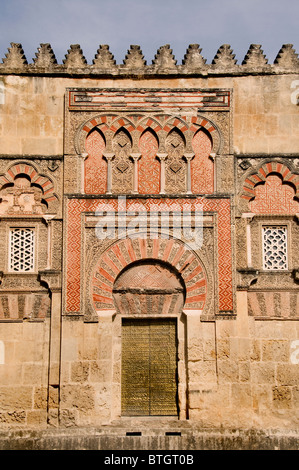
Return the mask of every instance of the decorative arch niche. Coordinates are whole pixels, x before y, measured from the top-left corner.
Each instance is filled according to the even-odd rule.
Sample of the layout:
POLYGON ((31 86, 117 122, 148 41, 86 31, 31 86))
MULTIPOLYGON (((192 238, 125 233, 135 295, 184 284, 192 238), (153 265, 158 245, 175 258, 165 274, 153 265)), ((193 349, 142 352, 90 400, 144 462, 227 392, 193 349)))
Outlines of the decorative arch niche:
POLYGON ((158 138, 156 134, 151 128, 147 128, 142 134, 139 141, 139 148, 141 155, 139 162, 139 166, 138 170, 139 180, 138 190, 139 194, 159 194, 160 190, 160 164, 156 157, 158 152, 159 146, 158 138))
POLYGON ((176 273, 177 278, 182 280, 182 285, 185 286, 184 301, 184 310, 203 310, 207 300, 207 280, 206 271, 196 254, 185 244, 181 241, 176 239, 163 240, 159 239, 132 239, 128 238, 123 240, 118 241, 110 246, 100 257, 96 263, 90 282, 90 289, 93 306, 95 312, 108 311, 115 310, 114 296, 115 292, 113 290, 119 276, 135 263, 142 265, 149 265, 164 266, 164 273, 168 272, 176 273))
POLYGON ((90 194, 105 194, 107 187, 107 162, 103 157, 106 145, 105 138, 100 129, 96 127, 87 135, 85 145, 86 151, 88 155, 84 163, 84 172, 85 176, 84 181, 84 185, 85 193, 90 194))
POLYGON ((295 195, 295 189, 293 185, 289 183, 284 183, 280 175, 276 173, 270 173, 266 178, 265 182, 257 184, 255 188, 255 198, 249 202, 250 211, 253 213, 268 214, 272 213, 279 214, 295 214, 299 212, 299 201, 294 199, 295 195))
POLYGON ((195 134, 192 140, 192 146, 195 155, 191 162, 191 188, 193 194, 211 194, 214 190, 214 163, 211 157, 213 142, 210 134, 204 128, 200 128, 195 134))
POLYGON ((10 213, 43 214, 47 212, 53 201, 54 203, 57 199, 54 193, 54 186, 51 180, 47 177, 40 175, 34 167, 28 164, 19 163, 12 166, 7 171, 0 179, 0 214, 10 213))
POLYGON ((284 214, 291 214, 298 213, 299 207, 298 198, 299 200, 299 175, 293 173, 284 163, 273 161, 265 163, 258 169, 247 176, 244 182, 241 194, 241 200, 243 200, 243 205, 247 200, 248 208, 254 213, 267 214, 273 213, 284 214))
POLYGON ((175 314, 177 315, 181 313, 185 302, 185 285, 183 279, 179 274, 172 266, 158 260, 153 260, 149 259, 135 262, 127 266, 119 275, 115 281, 113 288, 113 298, 117 311, 121 314, 162 315, 175 314))

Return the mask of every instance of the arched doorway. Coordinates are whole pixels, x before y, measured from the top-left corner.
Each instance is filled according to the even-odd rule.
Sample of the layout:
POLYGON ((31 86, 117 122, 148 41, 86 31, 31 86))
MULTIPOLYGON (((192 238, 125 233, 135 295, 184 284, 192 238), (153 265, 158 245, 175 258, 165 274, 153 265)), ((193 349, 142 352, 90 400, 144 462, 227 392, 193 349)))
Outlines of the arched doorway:
POLYGON ((156 260, 144 260, 132 264, 122 271, 115 281, 113 289, 113 296, 117 312, 122 315, 121 334, 122 341, 121 378, 121 415, 126 416, 178 416, 178 357, 177 334, 177 319, 183 309, 185 298, 185 290, 184 283, 181 277, 171 266, 156 260))

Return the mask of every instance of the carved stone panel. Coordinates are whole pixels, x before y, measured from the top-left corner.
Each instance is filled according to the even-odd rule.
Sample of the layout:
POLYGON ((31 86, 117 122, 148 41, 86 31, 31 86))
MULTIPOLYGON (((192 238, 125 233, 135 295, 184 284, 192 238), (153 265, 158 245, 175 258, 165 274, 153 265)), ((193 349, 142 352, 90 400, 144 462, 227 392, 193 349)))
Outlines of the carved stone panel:
POLYGON ((133 163, 130 157, 131 152, 132 148, 132 144, 129 135, 124 130, 120 130, 115 136, 113 140, 113 149, 115 156, 113 161, 112 182, 112 189, 113 193, 128 194, 132 193, 133 187, 133 163))
POLYGON ((279 176, 275 174, 270 174, 267 178, 264 184, 257 185, 255 189, 255 199, 249 203, 251 213, 267 213, 265 214, 275 213, 284 214, 282 213, 291 214, 299 213, 299 206, 298 201, 294 200, 295 192, 292 186, 287 184, 284 184, 279 176))
POLYGON ((186 168, 186 164, 183 158, 184 153, 185 149, 185 144, 184 139, 180 132, 175 129, 170 133, 166 139, 165 145, 168 156, 166 163, 166 176, 165 187, 166 193, 171 194, 177 194, 186 192, 186 179, 187 175, 186 168))
POLYGON ((113 288, 113 296, 116 307, 119 313, 126 314, 140 314, 144 315, 157 314, 177 314, 181 312, 184 304, 184 287, 183 283, 178 276, 162 263, 154 260, 130 265, 128 269, 122 273, 116 281, 113 288))
POLYGON ((28 164, 18 164, 16 163, 9 168, 4 175, 0 176, 0 215, 7 214, 20 215, 39 214, 43 214, 53 209, 57 212, 57 198, 54 193, 54 187, 53 183, 49 178, 38 173, 34 167, 28 164))
POLYGON ((88 153, 88 157, 85 161, 85 192, 88 194, 105 194, 107 187, 107 163, 103 157, 105 146, 105 141, 103 135, 96 129, 87 136, 85 147, 88 153))
POLYGON ((192 145, 195 155, 191 163, 191 171, 192 193, 197 194, 208 194, 213 193, 214 189, 214 163, 210 157, 212 149, 212 142, 208 134, 201 130, 195 134, 193 138, 192 145))
POLYGON ((160 164, 156 157, 158 150, 159 145, 156 136, 151 131, 147 130, 142 135, 139 142, 139 149, 142 155, 139 164, 139 194, 159 194, 160 188, 160 164))

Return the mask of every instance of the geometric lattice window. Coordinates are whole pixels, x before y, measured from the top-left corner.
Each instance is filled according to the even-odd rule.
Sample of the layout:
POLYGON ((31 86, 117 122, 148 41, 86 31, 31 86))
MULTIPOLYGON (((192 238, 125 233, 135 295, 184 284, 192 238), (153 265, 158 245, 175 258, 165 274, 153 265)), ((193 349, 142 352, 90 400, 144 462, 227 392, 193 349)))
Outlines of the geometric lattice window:
POLYGON ((9 267, 10 271, 19 272, 29 272, 34 270, 34 245, 35 233, 33 229, 27 228, 15 228, 10 230, 10 239, 9 262, 9 267))
POLYGON ((288 270, 287 253, 287 226, 266 226, 262 228, 263 236, 263 269, 268 270, 288 270))

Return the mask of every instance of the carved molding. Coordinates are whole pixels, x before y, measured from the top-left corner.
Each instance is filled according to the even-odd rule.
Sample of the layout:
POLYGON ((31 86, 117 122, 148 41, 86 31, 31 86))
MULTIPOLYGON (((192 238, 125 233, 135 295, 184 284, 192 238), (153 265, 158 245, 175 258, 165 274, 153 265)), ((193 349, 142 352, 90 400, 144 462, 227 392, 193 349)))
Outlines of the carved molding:
POLYGON ((237 289, 240 290, 248 290, 252 284, 252 283, 258 279, 259 271, 254 269, 249 268, 247 269, 240 269, 238 270, 238 274, 237 289))
POLYGON ((61 277, 61 271, 55 270, 42 270, 40 271, 39 272, 39 280, 42 282, 46 283, 49 289, 52 293, 59 292, 61 291, 62 284, 61 277))
POLYGON ((293 275, 295 282, 299 283, 299 268, 297 268, 293 270, 293 275))

